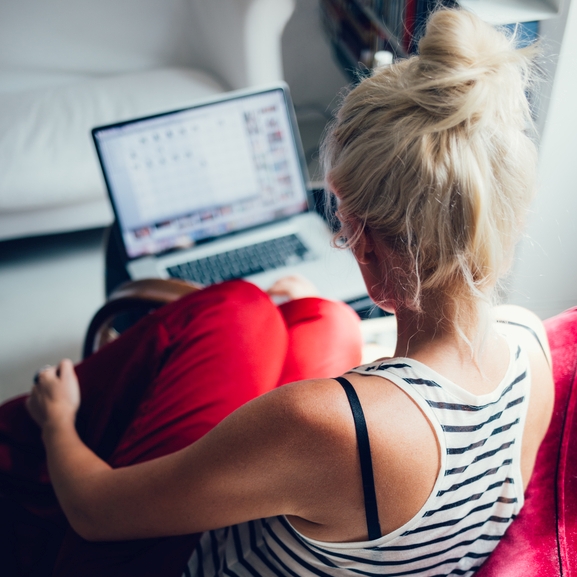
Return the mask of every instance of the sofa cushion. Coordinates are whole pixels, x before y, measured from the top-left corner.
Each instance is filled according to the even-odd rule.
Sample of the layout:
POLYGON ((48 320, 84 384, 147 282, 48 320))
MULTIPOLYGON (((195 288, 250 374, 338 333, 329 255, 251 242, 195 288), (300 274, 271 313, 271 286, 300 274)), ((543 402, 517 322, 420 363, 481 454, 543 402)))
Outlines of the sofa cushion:
POLYGON ((24 70, 9 68, 8 69, 0 68, 0 95, 7 93, 19 93, 26 92, 41 88, 46 89, 88 81, 94 79, 94 75, 77 73, 46 71, 24 70))
MULTIPOLYGON (((3 169, 0 173, 0 211, 8 212, 90 201, 105 196, 105 191, 90 133, 92 127, 189 106, 196 100, 224 91, 223 87, 205 73, 183 68, 167 68, 157 70, 99 78, 20 91, 14 89, 0 94, 0 155, 3 159, 3 169)), ((14 80, 11 76, 9 86, 14 87, 14 80)), ((0 72, 0 86, 4 80, 0 72)))

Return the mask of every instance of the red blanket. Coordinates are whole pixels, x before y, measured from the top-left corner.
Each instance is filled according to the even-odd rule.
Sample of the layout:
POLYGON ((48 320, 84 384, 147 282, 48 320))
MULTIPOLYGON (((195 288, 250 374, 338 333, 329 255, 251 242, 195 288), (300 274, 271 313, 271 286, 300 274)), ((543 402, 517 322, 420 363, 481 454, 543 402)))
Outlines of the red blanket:
POLYGON ((477 574, 480 577, 545 577, 577 575, 577 458, 577 360, 577 306, 545 322, 553 359, 553 369, 556 388, 555 406, 551 425, 539 451, 534 472, 526 492, 525 505, 501 542, 477 574))

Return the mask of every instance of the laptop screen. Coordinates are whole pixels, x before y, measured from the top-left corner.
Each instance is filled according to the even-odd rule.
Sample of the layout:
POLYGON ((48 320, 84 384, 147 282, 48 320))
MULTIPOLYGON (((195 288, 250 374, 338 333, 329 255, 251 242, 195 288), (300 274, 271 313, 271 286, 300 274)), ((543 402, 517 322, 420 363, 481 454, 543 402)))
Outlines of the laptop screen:
POLYGON ((292 120, 290 104, 282 87, 261 92, 240 95, 178 111, 94 129, 93 134, 111 198, 129 259, 191 246, 205 239, 220 236, 287 217, 307 210, 307 190, 301 162, 300 145, 292 120))

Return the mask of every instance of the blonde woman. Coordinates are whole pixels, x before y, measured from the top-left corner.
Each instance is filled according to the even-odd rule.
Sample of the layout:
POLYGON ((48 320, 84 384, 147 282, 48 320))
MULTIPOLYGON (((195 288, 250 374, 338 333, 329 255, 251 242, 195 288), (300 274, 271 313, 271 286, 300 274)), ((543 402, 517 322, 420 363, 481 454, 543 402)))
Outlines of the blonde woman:
MULTIPOLYGON (((509 266, 535 186, 536 149, 526 133, 531 120, 525 94, 530 69, 531 49, 515 50, 512 41, 465 11, 441 10, 431 17, 417 55, 374 74, 347 95, 323 147, 329 187, 336 200, 341 236, 354 253, 373 301, 397 316, 398 336, 395 357, 352 369, 339 379, 321 378, 287 384, 246 403, 199 440, 177 452, 133 466, 113 468, 84 445, 74 426, 80 399, 74 369, 68 361, 42 372, 27 404, 31 415, 41 428, 51 481, 62 508, 73 528, 88 540, 120 540, 205 532, 183 572, 189 575, 472 575, 493 550, 521 508, 538 449, 551 419, 553 388, 546 335, 537 317, 517 308, 492 309, 495 286, 509 266)), ((309 354, 323 355, 322 340, 309 354)))

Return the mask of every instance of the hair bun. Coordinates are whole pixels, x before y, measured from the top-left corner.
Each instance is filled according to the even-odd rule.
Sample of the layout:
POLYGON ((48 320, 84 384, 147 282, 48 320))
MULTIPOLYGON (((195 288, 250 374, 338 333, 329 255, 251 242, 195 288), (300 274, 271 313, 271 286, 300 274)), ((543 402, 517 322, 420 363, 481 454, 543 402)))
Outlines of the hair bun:
POLYGON ((419 53, 422 62, 458 69, 484 67, 491 64, 498 66, 514 48, 506 37, 495 29, 464 9, 442 9, 433 13, 428 21, 425 32, 419 43, 419 53))
POLYGON ((427 24, 424 36, 420 39, 418 63, 415 71, 420 80, 413 84, 413 89, 420 84, 421 94, 417 99, 431 112, 436 112, 445 119, 452 118, 451 123, 443 123, 445 128, 460 122, 465 118, 480 119, 488 112, 493 112, 503 117, 506 122, 526 122, 526 115, 513 114, 508 103, 513 102, 518 110, 518 99, 511 98, 511 90, 523 98, 529 79, 532 60, 536 52, 535 46, 516 50, 516 38, 505 34, 464 9, 440 9, 432 14, 427 24))

